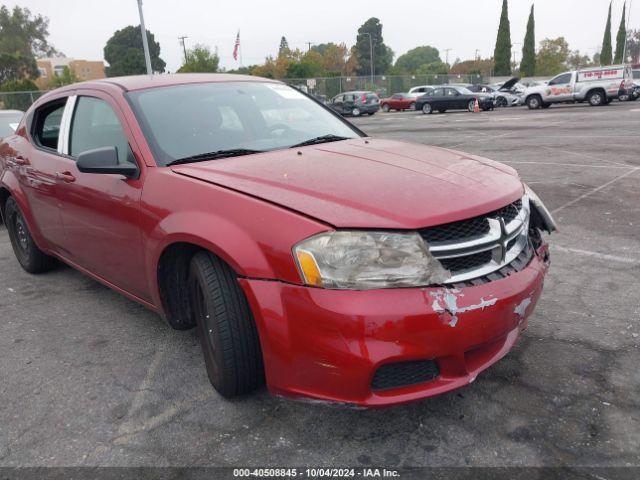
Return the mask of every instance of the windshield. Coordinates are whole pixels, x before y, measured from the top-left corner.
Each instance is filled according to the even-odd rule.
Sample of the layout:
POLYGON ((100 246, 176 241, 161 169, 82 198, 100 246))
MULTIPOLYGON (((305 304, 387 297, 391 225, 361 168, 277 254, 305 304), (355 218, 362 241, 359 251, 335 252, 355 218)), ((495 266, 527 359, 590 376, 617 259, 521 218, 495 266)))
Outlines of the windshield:
POLYGON ((282 84, 262 82, 223 82, 177 86, 145 90, 128 94, 134 109, 159 165, 166 165, 175 161, 213 152, 234 151, 266 151, 287 148, 320 137, 332 142, 344 138, 358 138, 360 134, 339 118, 295 89, 282 84))

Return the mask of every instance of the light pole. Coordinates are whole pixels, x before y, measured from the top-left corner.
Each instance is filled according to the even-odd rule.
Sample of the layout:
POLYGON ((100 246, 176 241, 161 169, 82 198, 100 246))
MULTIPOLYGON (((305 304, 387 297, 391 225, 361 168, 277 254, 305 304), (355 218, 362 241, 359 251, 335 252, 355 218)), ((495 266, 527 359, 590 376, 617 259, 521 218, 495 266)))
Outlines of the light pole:
POLYGON ((361 34, 369 36, 370 50, 370 65, 371 83, 374 84, 374 67, 373 46, 373 41, 371 33, 367 32, 364 32, 361 34))
POLYGON ((141 29, 143 44, 146 66, 147 74, 152 76, 152 70, 149 51, 148 42, 146 33, 146 29, 144 21, 142 6, 142 0, 137 0, 138 4, 139 13, 141 29))
POLYGON ((185 39, 190 38, 187 36, 179 36, 178 38, 181 43, 183 47, 184 53, 184 58, 185 64, 187 61, 187 53, 185 39))
POLYGON ((627 42, 630 23, 630 19, 632 10, 632 4, 633 0, 630 0, 629 5, 629 7, 627 19, 627 24, 625 32, 626 37, 625 40, 623 50, 623 56, 622 63, 625 65, 626 61, 627 42))

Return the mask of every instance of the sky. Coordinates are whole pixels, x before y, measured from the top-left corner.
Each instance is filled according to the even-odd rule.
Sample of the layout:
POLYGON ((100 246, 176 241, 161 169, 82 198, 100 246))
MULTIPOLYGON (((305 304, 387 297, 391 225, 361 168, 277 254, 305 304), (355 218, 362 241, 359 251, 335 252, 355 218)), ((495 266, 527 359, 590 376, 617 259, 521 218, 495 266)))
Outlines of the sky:
MULTIPOLYGON (((445 49, 449 49, 449 61, 474 58, 477 50, 483 58, 493 55, 502 0, 394 0, 370 0, 364 1, 325 0, 319 1, 287 0, 253 1, 245 0, 144 0, 143 4, 146 26, 160 43, 162 57, 167 64, 167 71, 175 71, 181 64, 183 53, 178 37, 186 36, 187 47, 200 43, 218 49, 222 67, 229 69, 239 66, 232 56, 236 34, 240 29, 243 65, 262 63, 267 55, 277 53, 281 36, 285 35, 291 48, 308 49, 307 43, 344 42, 350 47, 355 41, 358 27, 373 15, 381 20, 385 43, 399 56, 415 46, 430 45, 440 49, 442 59, 446 60, 445 49)), ((104 44, 116 29, 139 24, 137 0, 20 0, 2 2, 9 7, 19 5, 50 18, 50 43, 69 57, 90 60, 102 60, 104 44)), ((598 51, 602 41, 609 0, 536 0, 536 40, 564 36, 572 49, 577 49, 591 56, 598 51)), ((509 0, 512 41, 519 61, 529 12, 532 0, 509 0)), ((612 30, 614 46, 624 0, 613 0, 612 30)), ((630 28, 640 28, 640 0, 632 0, 630 28)))

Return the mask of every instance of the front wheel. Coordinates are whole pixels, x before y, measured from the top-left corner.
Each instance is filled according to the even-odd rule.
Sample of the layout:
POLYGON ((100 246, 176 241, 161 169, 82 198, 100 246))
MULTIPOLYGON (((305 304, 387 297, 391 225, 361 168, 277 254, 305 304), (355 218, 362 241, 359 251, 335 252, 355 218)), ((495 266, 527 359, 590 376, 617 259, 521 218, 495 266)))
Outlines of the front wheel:
POLYGON ((388 113, 390 110, 390 106, 387 104, 383 104, 382 107, 382 111, 386 113, 388 113))
POLYGON ((207 373, 211 383, 218 392, 225 397, 232 397, 248 393, 258 388, 264 381, 262 357, 257 329, 247 300, 232 269, 217 257, 209 252, 199 252, 192 258, 188 283, 189 298, 204 356, 207 373))
POLYGON ((508 103, 505 97, 498 97, 496 100, 496 107, 507 107, 508 105, 508 103))
POLYGON ((422 106, 422 110, 423 114, 431 114, 433 113, 433 109, 431 104, 430 103, 426 103, 422 106))
POLYGON ((56 261, 54 258, 47 255, 38 248, 30 232, 25 219, 16 201, 11 196, 7 201, 5 207, 5 219, 11 244, 15 255, 18 261, 24 270, 31 274, 43 273, 48 271, 55 267, 56 261))
POLYGON ((416 109, 416 104, 417 103, 413 102, 409 105, 409 109, 413 111, 417 110, 416 109))
POLYGON ((353 108, 351 112, 354 117, 357 117, 361 115, 361 113, 360 109, 356 107, 357 108, 353 108))
POLYGON ((475 111, 475 107, 476 101, 474 100, 472 100, 468 102, 468 106, 467 107, 468 111, 473 113, 475 111))
POLYGON ((542 102, 541 97, 537 95, 532 95, 534 96, 529 97, 526 102, 527 106, 530 110, 533 110, 541 108, 542 104, 542 102))

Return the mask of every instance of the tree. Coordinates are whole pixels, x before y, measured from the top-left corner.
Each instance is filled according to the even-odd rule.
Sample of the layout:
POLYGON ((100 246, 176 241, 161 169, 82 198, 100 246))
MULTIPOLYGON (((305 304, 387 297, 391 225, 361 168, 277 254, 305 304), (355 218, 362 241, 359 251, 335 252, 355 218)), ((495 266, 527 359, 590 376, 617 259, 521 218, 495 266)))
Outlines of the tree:
POLYGON ((626 39, 626 1, 623 5, 623 10, 621 20, 618 31, 616 39, 616 46, 614 63, 618 64, 622 63, 626 60, 623 59, 626 39))
POLYGON ((214 73, 218 71, 219 63, 219 58, 217 54, 211 52, 210 48, 204 45, 198 44, 187 51, 186 62, 179 68, 178 73, 214 73))
POLYGON ((541 41, 536 63, 537 64, 536 73, 543 76, 550 76, 558 74, 567 69, 567 63, 570 53, 568 44, 564 37, 560 37, 555 39, 545 39, 541 41))
POLYGON ((592 62, 588 55, 584 55, 578 50, 570 52, 569 56, 568 56, 566 64, 569 69, 575 70, 591 66, 592 62))
POLYGON ((430 46, 420 46, 410 50, 396 59, 394 68, 397 73, 415 73, 419 70, 440 70, 443 64, 438 49, 430 46))
POLYGON ((300 57, 299 61, 293 61, 287 69, 286 76, 288 78, 308 78, 321 76, 324 70, 322 65, 323 61, 323 57, 317 52, 313 50, 310 50, 300 57))
MULTIPOLYGON (((108 77, 127 75, 146 74, 146 66, 143 49, 141 30, 139 26, 128 26, 115 32, 112 37, 108 40, 104 48, 104 58, 110 64, 106 69, 106 73, 108 77)), ((160 57, 160 44, 156 42, 153 34, 147 30, 147 35, 152 68, 153 72, 164 72, 166 64, 160 57)))
POLYGON ((630 60, 632 64, 636 64, 640 63, 640 30, 632 30, 628 32, 627 47, 627 56, 630 60))
POLYGON ((322 67, 326 74, 330 76, 340 75, 344 73, 348 51, 347 46, 343 43, 339 44, 331 43, 327 43, 312 47, 312 51, 319 53, 322 57, 322 67))
POLYGON ((5 82, 11 80, 21 80, 25 78, 35 78, 39 75, 36 61, 36 57, 52 55, 58 53, 48 42, 48 19, 40 15, 34 17, 27 8, 16 7, 11 11, 5 6, 1 6, 0 11, 0 82, 5 82))
POLYGON ((508 16, 508 5, 507 0, 503 0, 502 10, 500 20, 494 54, 494 74, 497 76, 502 76, 511 75, 511 49, 512 47, 510 35, 510 24, 508 16))
POLYGON ((601 65, 610 65, 612 62, 612 50, 611 27, 611 12, 612 6, 610 2, 604 35, 600 57, 601 65))
POLYGON ((392 64, 393 56, 393 51, 388 47, 384 43, 382 32, 383 27, 378 18, 372 17, 365 22, 358 30, 357 40, 354 47, 358 65, 357 72, 360 75, 369 75, 371 72, 371 60, 370 37, 373 44, 373 52, 374 74, 386 74, 392 64))
POLYGON ((536 73, 536 63, 535 40, 535 29, 534 6, 532 4, 527 26, 526 33, 523 44, 522 55, 522 60, 520 66, 520 75, 523 76, 533 77, 536 73))
MULTIPOLYGON (((25 93, 18 93, 11 95, 5 95, 3 101, 5 109, 13 109, 25 111, 30 107, 36 97, 34 98, 31 94, 25 93)), ((10 80, 2 84, 0 87, 0 92, 31 92, 39 90, 37 86, 33 81, 23 78, 19 80, 10 80)))
POLYGON ((448 73, 453 74, 460 75, 481 74, 479 75, 490 76, 494 65, 493 59, 473 59, 475 60, 457 61, 455 62, 448 73))
POLYGON ((282 36, 281 39, 280 43, 278 56, 288 56, 291 52, 286 37, 282 36))

